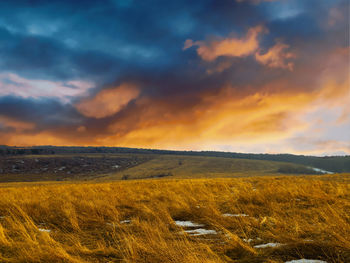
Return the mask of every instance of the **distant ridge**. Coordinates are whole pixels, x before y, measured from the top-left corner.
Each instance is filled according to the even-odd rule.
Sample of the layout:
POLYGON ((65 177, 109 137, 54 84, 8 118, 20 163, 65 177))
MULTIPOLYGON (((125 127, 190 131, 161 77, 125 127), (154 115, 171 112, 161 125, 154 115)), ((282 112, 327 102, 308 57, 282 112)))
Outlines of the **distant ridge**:
POLYGON ((287 154, 263 154, 243 153, 231 152, 209 151, 182 151, 168 150, 148 149, 138 148, 116 147, 95 147, 89 146, 85 147, 75 146, 43 146, 21 147, 1 145, 0 148, 0 156, 9 155, 21 155, 36 154, 40 155, 45 154, 63 154, 92 153, 90 154, 99 153, 104 153, 108 154, 117 153, 155 154, 178 155, 201 156, 232 158, 259 160, 265 160, 301 164, 322 169, 333 172, 350 172, 350 155, 342 156, 327 156, 323 157, 299 155, 287 154))

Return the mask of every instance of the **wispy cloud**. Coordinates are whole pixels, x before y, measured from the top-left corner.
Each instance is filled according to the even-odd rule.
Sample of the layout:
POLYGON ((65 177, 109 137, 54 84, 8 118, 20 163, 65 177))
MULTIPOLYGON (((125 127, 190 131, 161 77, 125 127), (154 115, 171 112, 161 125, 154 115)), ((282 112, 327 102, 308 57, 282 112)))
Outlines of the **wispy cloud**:
POLYGON ((90 82, 80 80, 62 81, 53 81, 37 79, 29 79, 21 77, 19 75, 12 73, 0 73, 0 96, 6 96, 10 95, 19 96, 25 98, 55 97, 60 99, 65 102, 67 102, 74 98, 81 96, 87 95, 88 91, 94 88, 94 84, 90 82))

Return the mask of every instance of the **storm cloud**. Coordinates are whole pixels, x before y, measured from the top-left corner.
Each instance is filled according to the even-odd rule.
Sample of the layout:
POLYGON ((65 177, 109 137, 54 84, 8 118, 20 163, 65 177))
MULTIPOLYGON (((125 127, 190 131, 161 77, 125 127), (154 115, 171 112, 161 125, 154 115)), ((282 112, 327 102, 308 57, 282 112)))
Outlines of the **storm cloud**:
POLYGON ((164 2, 159 0, 139 1, 130 0, 72 1, 17 0, 0 2, 0 144, 19 145, 101 145, 204 150, 223 150, 253 152, 283 152, 320 154, 349 153, 349 136, 345 134, 350 124, 348 105, 349 97, 349 2, 345 0, 323 1, 284 0, 266 1, 205 0, 164 2), (313 141, 326 143, 313 143, 304 140, 312 135, 313 141), (342 132, 334 132, 335 127, 342 132))

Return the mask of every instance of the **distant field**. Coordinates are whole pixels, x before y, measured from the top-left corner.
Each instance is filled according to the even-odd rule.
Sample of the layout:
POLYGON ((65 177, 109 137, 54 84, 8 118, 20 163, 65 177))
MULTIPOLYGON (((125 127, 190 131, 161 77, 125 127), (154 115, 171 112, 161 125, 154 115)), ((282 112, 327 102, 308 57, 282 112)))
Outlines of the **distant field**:
POLYGON ((0 157, 0 182, 13 182, 46 181, 88 180, 95 179, 101 176, 112 173, 115 171, 121 171, 148 161, 155 157, 150 155, 130 154, 59 154, 55 155, 25 155, 0 157))
POLYGON ((16 156, 18 157, 31 155, 36 156, 52 156, 69 155, 73 156, 80 155, 105 155, 109 156, 114 155, 133 155, 131 156, 140 155, 147 156, 166 155, 181 156, 186 156, 219 157, 239 159, 252 160, 275 161, 314 167, 325 170, 337 173, 350 172, 350 156, 326 156, 322 157, 287 154, 256 154, 250 153, 228 152, 204 151, 179 151, 167 150, 147 149, 137 148, 115 147, 81 147, 77 146, 73 147, 55 146, 44 146, 22 147, 0 146, 0 156, 16 156))
MULTIPOLYGON (((328 263, 350 263, 350 174, 341 175, 305 176, 273 176, 218 179, 171 180, 167 179, 122 181, 99 183, 70 183, 66 182, 46 183, 12 183, 0 184, 0 262, 75 262, 110 262, 201 263, 228 262, 279 263, 303 258, 323 260, 328 263)), ((198 160, 198 165, 211 169, 206 162, 198 160)), ((228 169, 230 164, 218 162, 228 169)), ((184 161, 182 169, 188 169, 184 161)), ((193 168, 194 173, 200 168, 193 168)), ((174 164, 168 160, 170 166, 174 164)))
POLYGON ((264 175, 273 173, 277 173, 278 169, 283 163, 279 162, 252 160, 215 157, 189 156, 165 155, 158 155, 154 158, 141 164, 122 171, 117 171, 110 176, 105 177, 105 179, 132 179, 157 178, 162 177, 185 178, 218 178, 244 176, 264 175))
MULTIPOLYGON (((280 168, 286 165, 286 163, 280 162, 261 160, 233 159, 235 158, 178 155, 140 154, 135 154, 125 153, 123 154, 68 154, 46 155, 31 155, 9 156, 0 158, 0 182, 61 181, 68 181, 73 180, 77 181, 90 180, 123 180, 154 178, 221 178, 232 177, 253 176, 271 174, 278 174, 280 168)), ((303 173, 306 167, 298 164, 288 164, 288 169, 295 170, 297 174, 303 173)))

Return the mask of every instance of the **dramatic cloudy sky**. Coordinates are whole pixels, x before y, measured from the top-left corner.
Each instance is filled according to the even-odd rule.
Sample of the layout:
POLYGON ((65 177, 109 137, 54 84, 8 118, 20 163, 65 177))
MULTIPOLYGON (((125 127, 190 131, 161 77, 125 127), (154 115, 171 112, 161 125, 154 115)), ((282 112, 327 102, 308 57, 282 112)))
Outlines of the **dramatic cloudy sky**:
POLYGON ((15 0, 0 1, 0 144, 15 145, 105 145, 167 149, 216 150, 244 152, 285 152, 301 154, 350 154, 349 11, 349 0, 178 0, 174 1, 154 0, 15 0))

